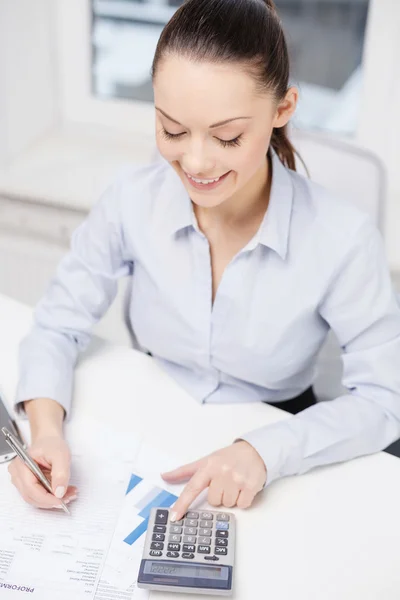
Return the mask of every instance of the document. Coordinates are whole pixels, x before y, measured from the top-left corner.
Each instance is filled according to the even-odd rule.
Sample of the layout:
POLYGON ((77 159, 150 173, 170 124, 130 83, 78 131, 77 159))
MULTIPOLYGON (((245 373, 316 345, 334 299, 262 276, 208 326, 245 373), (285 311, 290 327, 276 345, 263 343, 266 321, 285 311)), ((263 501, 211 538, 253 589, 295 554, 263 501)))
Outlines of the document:
POLYGON ((92 421, 73 421, 68 425, 66 433, 72 453, 71 483, 78 486, 78 499, 69 505, 71 517, 60 510, 47 511, 34 508, 25 503, 10 482, 6 465, 0 466, 0 600, 8 600, 29 597, 43 600, 147 600, 150 592, 137 588, 136 581, 142 555, 150 509, 154 506, 171 506, 181 491, 182 485, 170 487, 160 478, 160 473, 178 466, 179 460, 166 456, 164 452, 129 434, 116 432, 92 421))
MULTIPOLYGON (((124 501, 121 508, 102 576, 102 584, 116 585, 121 593, 125 592, 132 595, 121 596, 121 600, 144 600, 148 598, 148 592, 137 587, 136 583, 143 552, 148 520, 151 508, 160 506, 169 507, 173 505, 182 489, 183 485, 170 486, 160 477, 160 473, 172 469, 179 465, 177 460, 167 456, 162 451, 142 442, 135 460, 134 471, 130 475, 124 501)), ((102 595, 96 596, 96 600, 102 600, 102 595)))
POLYGON ((15 488, 9 483, 9 474, 4 464, 0 470, 0 599, 5 600, 29 597, 45 600, 89 600, 95 596, 127 485, 127 480, 141 442, 130 437, 122 445, 109 431, 106 445, 103 429, 86 423, 70 427, 69 437, 72 451, 72 474, 71 483, 79 487, 79 498, 69 505, 71 516, 58 509, 47 511, 34 508, 23 502, 15 488))

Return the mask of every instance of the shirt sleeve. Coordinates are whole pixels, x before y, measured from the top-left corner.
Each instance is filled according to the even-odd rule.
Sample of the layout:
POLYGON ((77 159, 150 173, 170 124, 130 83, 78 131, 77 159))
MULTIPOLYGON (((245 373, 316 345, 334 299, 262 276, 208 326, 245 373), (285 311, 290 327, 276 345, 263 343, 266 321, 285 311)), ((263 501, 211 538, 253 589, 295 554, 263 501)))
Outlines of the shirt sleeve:
POLYGON ((283 421, 256 430, 240 437, 253 445, 263 459, 267 468, 267 485, 276 479, 286 476, 304 473, 315 467, 346 461, 353 458, 381 451, 400 437, 400 302, 393 289, 380 234, 369 219, 360 227, 350 250, 345 256, 320 304, 320 314, 336 334, 342 349, 343 373, 343 384, 348 393, 330 401, 323 401, 283 421))
POLYGON ((129 263, 124 258, 122 229, 119 214, 119 186, 116 181, 103 195, 84 221, 75 231, 72 237, 70 250, 60 263, 47 291, 35 309, 32 329, 21 342, 19 350, 19 377, 15 402, 16 411, 23 416, 23 401, 43 397, 54 399, 69 413, 71 402, 74 369, 79 353, 87 347, 90 341, 90 329, 104 314, 116 296, 119 278, 130 273, 129 263))

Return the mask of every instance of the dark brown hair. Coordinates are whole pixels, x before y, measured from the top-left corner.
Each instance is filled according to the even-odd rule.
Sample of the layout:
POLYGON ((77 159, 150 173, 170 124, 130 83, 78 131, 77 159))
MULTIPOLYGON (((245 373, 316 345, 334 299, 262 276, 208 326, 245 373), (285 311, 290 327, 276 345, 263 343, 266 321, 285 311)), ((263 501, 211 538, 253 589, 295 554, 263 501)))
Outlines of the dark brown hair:
MULTIPOLYGON (((270 91, 277 102, 284 98, 288 89, 290 65, 287 46, 281 23, 272 0, 186 0, 165 26, 158 41, 151 72, 153 79, 161 59, 167 54, 177 54, 198 61, 242 63, 257 82, 257 91, 270 91)), ((296 171, 295 156, 296 152, 287 135, 286 127, 274 128, 271 140, 271 145, 284 165, 296 171)))

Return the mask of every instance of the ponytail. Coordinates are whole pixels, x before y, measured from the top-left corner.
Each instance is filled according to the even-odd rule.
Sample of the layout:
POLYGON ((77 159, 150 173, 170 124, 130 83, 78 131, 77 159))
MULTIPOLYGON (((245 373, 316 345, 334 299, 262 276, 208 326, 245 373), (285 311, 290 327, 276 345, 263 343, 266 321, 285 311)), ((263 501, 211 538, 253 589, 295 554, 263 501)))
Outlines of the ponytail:
POLYGON ((287 134, 287 126, 279 128, 274 128, 271 139, 271 145, 272 147, 283 164, 288 168, 295 171, 296 169, 296 164, 295 159, 296 151, 289 138, 287 134))

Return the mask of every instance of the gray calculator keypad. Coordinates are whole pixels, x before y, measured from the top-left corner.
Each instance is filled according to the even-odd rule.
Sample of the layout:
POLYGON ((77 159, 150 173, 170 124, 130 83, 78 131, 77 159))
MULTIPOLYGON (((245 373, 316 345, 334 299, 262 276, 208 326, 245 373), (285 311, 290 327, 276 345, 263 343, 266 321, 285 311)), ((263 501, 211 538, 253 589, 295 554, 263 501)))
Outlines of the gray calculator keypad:
POLYGON ((157 508, 151 533, 150 556, 155 557, 162 557, 191 560, 195 559, 196 555, 202 555, 205 560, 218 561, 220 557, 228 555, 230 515, 222 512, 197 511, 189 511, 182 520, 173 523, 169 522, 169 511, 157 508))

